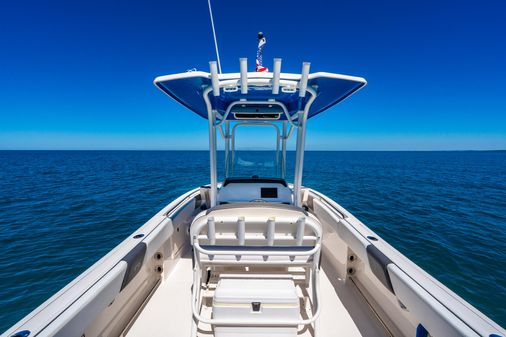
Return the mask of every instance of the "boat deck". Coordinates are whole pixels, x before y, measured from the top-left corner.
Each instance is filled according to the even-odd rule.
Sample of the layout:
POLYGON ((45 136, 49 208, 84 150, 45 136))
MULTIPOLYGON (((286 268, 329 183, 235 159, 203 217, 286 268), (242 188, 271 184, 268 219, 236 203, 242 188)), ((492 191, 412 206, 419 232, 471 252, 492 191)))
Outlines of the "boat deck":
MULTIPOLYGON (((192 259, 187 256, 179 259, 173 269, 162 281, 133 324, 124 336, 131 337, 149 336, 154 337, 182 337, 191 335, 192 322, 191 301, 192 269, 192 259)), ((320 273, 320 281, 322 304, 322 311, 319 320, 319 335, 327 337, 338 336, 390 336, 371 311, 366 303, 352 284, 347 284, 339 280, 332 283, 323 269, 320 273), (343 300, 347 305, 343 305, 343 300)), ((199 326, 197 336, 213 336, 212 329, 208 326, 199 326)), ((299 328, 298 336, 315 336, 312 328, 299 328)), ((203 314, 210 314, 210 309, 204 306, 203 314)))

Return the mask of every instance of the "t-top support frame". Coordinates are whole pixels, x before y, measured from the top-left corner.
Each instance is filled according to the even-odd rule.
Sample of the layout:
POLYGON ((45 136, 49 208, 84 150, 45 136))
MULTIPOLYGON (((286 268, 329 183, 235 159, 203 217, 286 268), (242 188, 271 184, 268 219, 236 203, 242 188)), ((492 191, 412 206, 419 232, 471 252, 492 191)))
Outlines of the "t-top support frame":
MULTIPOLYGON (((280 135, 278 133, 278 145, 281 138, 282 173, 284 174, 286 167, 286 154, 287 140, 295 127, 297 131, 295 170, 293 188, 293 201, 296 206, 302 206, 301 192, 307 118, 309 110, 316 97, 316 93, 314 89, 307 86, 310 66, 310 62, 304 62, 302 68, 301 78, 297 85, 299 90, 298 112, 292 116, 288 115, 287 111, 285 110, 288 120, 283 122, 282 131, 280 135), (308 93, 310 97, 304 105, 304 99, 308 93), (287 128, 290 123, 290 129, 287 128)), ((216 206, 217 200, 217 188, 218 190, 216 156, 217 148, 216 129, 218 128, 225 138, 225 149, 226 171, 229 172, 230 168, 229 162, 230 150, 230 123, 226 119, 230 108, 224 116, 221 116, 213 107, 209 96, 212 91, 214 97, 220 96, 220 89, 224 90, 230 86, 230 80, 220 82, 218 74, 218 69, 216 61, 209 62, 210 68, 211 86, 204 89, 203 96, 205 101, 208 114, 209 140, 210 164, 210 207, 216 206), (223 132, 222 126, 223 122, 225 125, 225 132, 223 132)), ((252 78, 248 78, 247 67, 247 60, 244 58, 240 58, 240 78, 238 83, 241 87, 241 93, 247 94, 248 86, 266 85, 266 79, 252 78)), ((280 93, 279 87, 283 88, 283 84, 281 80, 281 59, 275 59, 275 64, 273 78, 267 84, 271 86, 273 95, 280 93)), ((241 103, 249 101, 242 99, 241 103)))

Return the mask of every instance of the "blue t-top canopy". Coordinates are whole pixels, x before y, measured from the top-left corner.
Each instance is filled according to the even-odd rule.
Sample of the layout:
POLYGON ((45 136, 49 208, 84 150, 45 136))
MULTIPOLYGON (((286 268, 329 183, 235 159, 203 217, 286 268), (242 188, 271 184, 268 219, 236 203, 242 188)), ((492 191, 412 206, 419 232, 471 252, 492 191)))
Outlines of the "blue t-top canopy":
MULTIPOLYGON (((309 99, 310 95, 306 93, 305 97, 299 99, 299 82, 301 78, 300 74, 280 73, 280 91, 276 94, 272 94, 273 73, 247 73, 248 83, 248 89, 247 94, 242 94, 240 89, 241 83, 240 73, 222 74, 218 75, 220 91, 220 96, 214 96, 210 89, 212 86, 211 73, 196 71, 157 77, 154 82, 157 87, 181 104, 204 118, 208 118, 207 106, 204 97, 206 89, 212 106, 221 116, 225 116, 230 105, 239 101, 274 102, 282 103, 291 119, 309 99)), ((326 110, 342 101, 366 85, 366 80, 362 78, 329 73, 320 72, 308 75, 307 89, 317 96, 309 108, 308 119, 326 110)), ((279 120, 287 120, 286 114, 280 114, 279 120)), ((234 115, 229 113, 227 120, 234 120, 234 115)))

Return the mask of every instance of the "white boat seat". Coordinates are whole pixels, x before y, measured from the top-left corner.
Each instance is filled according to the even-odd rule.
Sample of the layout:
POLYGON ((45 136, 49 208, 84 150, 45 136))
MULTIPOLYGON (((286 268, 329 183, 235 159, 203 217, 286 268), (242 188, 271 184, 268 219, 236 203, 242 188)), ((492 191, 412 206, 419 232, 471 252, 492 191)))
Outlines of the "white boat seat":
MULTIPOLYGON (((292 326, 315 324, 320 312, 319 287, 319 259, 321 247, 322 227, 316 218, 302 209, 291 205, 259 202, 220 205, 198 214, 190 228, 190 233, 195 264, 192 297, 192 309, 194 320, 192 331, 196 331, 198 323, 210 324, 216 327, 231 326, 262 327, 270 324, 292 326), (242 317, 215 317, 209 318, 202 316, 199 309, 202 299, 202 276, 208 266, 258 266, 262 269, 267 266, 286 267, 301 267, 307 273, 305 277, 307 288, 311 282, 312 295, 310 299, 312 314, 307 317, 293 317, 274 322, 263 322, 250 315, 242 317)), ((260 272, 257 279, 261 279, 265 273, 260 272)), ((253 286, 261 286, 259 281, 253 286)), ((250 277, 255 273, 249 272, 250 277)))
POLYGON ((198 260, 203 264, 302 264, 312 262, 313 255, 318 251, 321 237, 321 227, 318 220, 300 208, 291 205, 258 203, 252 202, 221 205, 206 211, 197 216, 191 226, 190 232, 193 244, 198 253, 198 260))

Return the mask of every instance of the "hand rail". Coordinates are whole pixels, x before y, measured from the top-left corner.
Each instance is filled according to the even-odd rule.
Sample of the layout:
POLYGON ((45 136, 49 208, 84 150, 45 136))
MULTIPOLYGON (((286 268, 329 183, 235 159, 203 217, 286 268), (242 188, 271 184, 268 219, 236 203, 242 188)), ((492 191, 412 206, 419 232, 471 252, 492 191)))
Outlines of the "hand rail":
MULTIPOLYGON (((235 256, 239 255, 252 256, 309 256, 313 255, 320 250, 322 244, 318 241, 315 245, 311 250, 303 251, 294 251, 286 250, 282 251, 262 250, 243 250, 239 249, 235 250, 212 250, 206 249, 201 247, 197 240, 194 240, 194 249, 203 254, 208 255, 231 255, 235 256)), ((240 246, 230 246, 233 247, 242 247, 240 246)))

